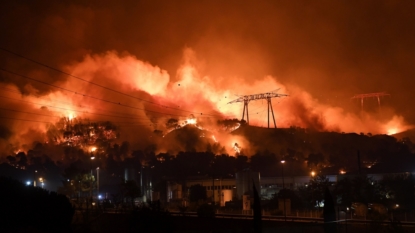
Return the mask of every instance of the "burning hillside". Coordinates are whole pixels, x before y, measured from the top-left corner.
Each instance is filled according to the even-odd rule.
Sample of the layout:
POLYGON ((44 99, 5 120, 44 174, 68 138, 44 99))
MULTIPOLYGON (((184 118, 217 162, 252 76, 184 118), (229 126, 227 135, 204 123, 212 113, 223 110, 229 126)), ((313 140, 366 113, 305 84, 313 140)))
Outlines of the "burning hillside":
MULTIPOLYGON (((172 118, 167 121, 166 126, 166 131, 158 133, 160 136, 156 143, 159 152, 168 152, 171 154, 175 154, 181 151, 209 151, 215 154, 221 154, 238 155, 243 153, 242 149, 234 140, 236 139, 230 133, 246 123, 235 119, 231 120, 218 120, 216 123, 199 121, 192 114, 188 118, 182 121, 172 118)), ((250 144, 246 143, 247 147, 250 144)), ((237 139, 244 141, 243 139, 237 139)))
MULTIPOLYGON (((277 82, 275 78, 268 76, 251 83, 242 83, 238 86, 218 85, 212 77, 200 75, 191 61, 196 58, 192 50, 185 51, 185 63, 179 68, 177 80, 169 80, 168 74, 157 67, 140 61, 130 55, 119 55, 113 51, 100 55, 88 56, 82 61, 64 68, 75 77, 81 77, 87 81, 71 78, 56 84, 60 89, 42 93, 40 88, 32 84, 23 88, 15 85, 2 85, 9 91, 4 94, 11 102, 4 102, 5 106, 15 103, 14 107, 25 107, 33 117, 26 123, 15 123, 9 124, 10 129, 17 134, 25 133, 29 129, 39 131, 40 135, 48 131, 46 127, 38 125, 33 129, 33 121, 55 124, 57 116, 75 113, 79 117, 59 122, 66 131, 61 139, 57 137, 50 139, 76 145, 92 144, 98 133, 109 139, 116 138, 112 130, 113 126, 96 126, 80 123, 74 123, 77 119, 86 118, 96 122, 110 121, 119 126, 123 140, 139 141, 151 136, 147 133, 159 129, 166 135, 173 130, 190 125, 213 132, 218 131, 216 122, 228 117, 233 118, 241 113, 240 105, 228 105, 230 95, 234 92, 249 93, 253 90, 265 90, 270 87, 279 87, 291 96, 274 103, 275 119, 279 127, 288 127, 293 125, 320 131, 357 132, 384 133, 399 132, 409 127, 401 116, 392 115, 391 119, 382 120, 371 114, 363 112, 360 116, 339 108, 320 103, 299 87, 285 86, 277 82), (142 131, 146 133, 136 135, 135 131, 142 131), (113 77, 125 77, 120 81, 113 77), (26 95, 18 95, 23 91, 27 91, 26 95), (182 120, 168 120, 177 118, 182 120)), ((250 124, 264 127, 268 124, 266 107, 259 101, 250 103, 250 124)), ((218 127, 228 131, 236 130, 241 123, 228 120, 218 127)), ((27 119, 25 113, 18 111, 12 119, 27 119)), ((7 74, 6 78, 12 78, 13 74, 7 74)), ((209 135, 209 139, 219 135, 209 135)))
POLYGON ((50 125, 46 133, 48 137, 48 141, 59 145, 83 148, 88 148, 95 145, 99 147, 104 148, 111 144, 117 137, 117 127, 110 122, 91 122, 84 119, 72 118, 62 118, 55 125, 50 125))
MULTIPOLYGON (((378 134, 394 134, 410 129, 415 122, 415 111, 407 106, 407 101, 413 98, 413 42, 413 25, 408 23, 413 16, 411 4, 382 4, 375 10, 371 6, 357 2, 348 7, 341 2, 334 1, 327 4, 312 3, 303 8, 290 1, 276 4, 271 1, 249 2, 237 5, 220 1, 215 4, 197 1, 191 2, 163 3, 134 1, 128 4, 120 4, 109 1, 87 2, 56 2, 49 4, 30 1, 6 1, 0 12, 4 19, 0 23, 5 34, 0 39, 0 64, 0 119, 0 152, 6 155, 19 148, 30 148, 33 142, 55 141, 78 145, 94 143, 96 133, 106 132, 105 126, 81 126, 82 130, 69 129, 62 139, 51 133, 51 125, 57 124, 62 117, 74 116, 78 119, 87 119, 91 122, 110 122, 117 127, 117 140, 130 141, 133 148, 142 148, 154 144, 153 131, 161 132, 169 138, 172 130, 196 126, 213 133, 206 137, 232 148, 237 143, 246 149, 245 143, 222 139, 216 128, 218 120, 241 118, 245 106, 249 115, 249 126, 268 127, 270 117, 269 108, 273 109, 276 125, 280 128, 298 127, 319 131, 350 132, 378 134), (349 98, 359 93, 367 93, 387 90, 391 100, 380 107, 371 107, 369 99, 363 109, 349 98), (289 97, 243 103, 227 104, 238 97, 269 92, 277 89, 289 97), (393 15, 385 25, 380 15, 393 15), (178 120, 166 126, 170 118, 178 120), (192 120, 185 120, 192 114, 192 120)), ((237 129, 239 124, 223 126, 229 131, 237 129)), ((113 132, 103 137, 115 139, 113 132)))

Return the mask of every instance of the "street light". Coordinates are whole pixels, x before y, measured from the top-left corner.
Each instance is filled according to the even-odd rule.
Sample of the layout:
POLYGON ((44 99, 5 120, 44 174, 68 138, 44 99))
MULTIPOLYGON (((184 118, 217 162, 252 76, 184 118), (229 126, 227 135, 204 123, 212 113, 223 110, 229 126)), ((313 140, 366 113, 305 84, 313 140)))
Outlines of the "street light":
POLYGON ((37 170, 35 170, 34 173, 34 179, 33 186, 36 187, 36 176, 37 170))
MULTIPOLYGON (((282 177, 283 185, 283 189, 285 192, 284 188, 285 190, 284 174, 284 168, 285 160, 281 160, 282 168, 282 177)), ((284 209, 284 220, 286 223, 286 207, 285 198, 285 194, 283 193, 284 209)))
MULTIPOLYGON (((312 189, 311 190, 311 201, 313 206, 312 206, 314 209, 315 205, 314 197, 313 193, 313 189, 312 189)), ((313 171, 312 170, 311 175, 313 178, 314 180, 315 172, 313 171)), ((311 187, 312 188, 312 185, 311 187)))
POLYGON ((93 148, 91 149, 90 164, 90 172, 91 170, 90 175, 90 197, 92 200, 92 181, 93 173, 92 166, 92 162, 95 158, 92 153, 94 153, 92 152, 96 150, 93 148))
POLYGON ((100 200, 99 195, 99 169, 101 168, 97 167, 96 169, 97 175, 97 199, 99 204, 99 198, 100 200))
POLYGON ((44 186, 44 180, 41 176, 39 179, 39 182, 41 183, 42 189, 44 186))

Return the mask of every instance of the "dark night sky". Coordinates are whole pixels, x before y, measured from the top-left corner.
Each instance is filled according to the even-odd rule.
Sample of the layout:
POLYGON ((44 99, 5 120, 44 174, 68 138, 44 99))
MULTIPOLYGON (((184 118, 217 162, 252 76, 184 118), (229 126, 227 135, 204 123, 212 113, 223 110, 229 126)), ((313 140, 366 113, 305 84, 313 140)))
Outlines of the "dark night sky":
MULTIPOLYGON (((415 24, 415 1, 213 1, 105 1, 27 1, 5 0, 0 5, 0 47, 106 85, 116 86, 117 90, 156 99, 152 94, 165 97, 177 93, 175 100, 181 101, 179 94, 171 87, 185 80, 181 66, 190 63, 195 67, 200 78, 191 80, 204 80, 209 93, 230 94, 250 94, 269 91, 281 86, 293 99, 278 107, 283 110, 278 120, 285 126, 296 124, 305 127, 323 124, 316 129, 383 132, 380 126, 392 121, 398 121, 396 128, 403 131, 415 123, 415 110, 411 104, 415 97, 413 89, 415 85, 415 24), (151 93, 148 88, 127 88, 120 80, 123 76, 101 77, 95 73, 91 78, 85 56, 95 56, 107 59, 105 55, 109 50, 120 56, 128 56, 149 66, 156 76, 147 76, 159 82, 159 76, 167 75, 163 82, 163 91, 151 93), (381 114, 377 113, 375 100, 368 100, 367 114, 359 113, 359 102, 349 100, 354 94, 387 91, 391 96, 382 99, 384 106, 381 114), (341 127, 343 120, 354 127, 341 127), (267 86, 267 76, 276 81, 267 86)), ((85 89, 71 81, 69 77, 55 73, 12 55, 4 51, 0 51, 1 68, 67 87, 85 89)), ((13 85, 27 96, 43 96, 57 90, 8 75, 3 72, 0 76, 3 84, 13 85)), ((239 110, 222 111, 219 107, 218 98, 204 97, 207 101, 198 101, 199 108, 239 116, 239 110)), ((119 68, 112 63, 100 61, 98 67, 101 74, 119 68)), ((110 96, 100 91, 91 91, 95 96, 110 96)), ((9 112, 2 111, 1 115, 18 117, 9 112)), ((183 105, 189 109, 192 105, 190 101, 183 105)), ((21 109, 29 107, 9 104, 21 109)))

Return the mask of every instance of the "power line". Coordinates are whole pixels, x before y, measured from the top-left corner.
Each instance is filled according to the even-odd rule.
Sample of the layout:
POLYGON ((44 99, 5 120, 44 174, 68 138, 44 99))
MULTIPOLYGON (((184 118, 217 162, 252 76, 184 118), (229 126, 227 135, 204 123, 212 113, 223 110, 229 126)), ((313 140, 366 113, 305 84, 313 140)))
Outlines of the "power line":
MULTIPOLYGON (((187 117, 187 116, 162 112, 160 112, 152 110, 148 110, 127 105, 123 104, 120 103, 122 102, 115 102, 113 101, 100 98, 90 95, 82 93, 79 93, 75 91, 65 88, 52 84, 29 77, 1 68, 0 69, 2 71, 24 78, 38 82, 47 85, 78 95, 101 101, 108 103, 114 104, 118 106, 121 106, 130 108, 143 111, 145 112, 149 112, 157 114, 168 115, 172 115, 176 116, 187 117)), ((207 115, 212 117, 215 115, 207 115)), ((203 112, 199 114, 203 115, 203 112)))
MULTIPOLYGON (((8 111, 12 111, 17 112, 43 116, 50 117, 62 118, 62 117, 50 115, 23 111, 13 109, 1 108, 0 106, 0 109, 8 111)), ((122 122, 112 121, 110 122, 119 125, 117 124, 122 124, 126 125, 126 124, 130 125, 139 126, 150 126, 153 124, 147 124, 136 122, 122 122)), ((0 118, 11 119, 15 120, 28 121, 40 123, 47 123, 54 124, 51 122, 40 121, 34 120, 21 119, 9 117, 0 117, 0 118)), ((152 123, 151 121, 148 122, 152 123)), ((92 112, 91 114, 93 114, 92 112)))
MULTIPOLYGON (((40 99, 44 99, 50 102, 55 103, 60 103, 69 105, 73 105, 73 103, 71 103, 63 101, 50 101, 49 99, 36 96, 36 98, 40 99)), ((4 87, 0 87, 0 89, 10 92, 14 93, 21 94, 21 92, 8 88, 4 87)), ((106 110, 99 108, 98 108, 94 106, 93 109, 96 110, 100 110, 104 112, 107 112, 113 114, 118 114, 118 112, 114 112, 106 110)), ((83 106, 77 106, 75 107, 80 108, 91 109, 91 107, 83 106)), ((122 113, 123 115, 127 115, 134 116, 134 115, 127 113, 122 113)), ((133 117, 131 118, 138 119, 145 119, 147 118, 133 117)), ((118 116, 123 117, 125 116, 118 115, 118 116)), ((157 116, 156 118, 158 118, 157 116)))
POLYGON ((14 120, 26 121, 31 122, 44 123, 48 124, 52 124, 52 122, 41 121, 33 120, 23 119, 8 117, 0 116, 0 118, 14 120))
MULTIPOLYGON (((97 83, 93 82, 87 80, 71 74, 66 72, 59 69, 43 63, 27 57, 4 48, 0 46, 0 49, 4 51, 34 63, 55 71, 66 75, 82 81, 99 87, 119 94, 132 98, 152 104, 162 107, 171 109, 184 112, 195 114, 197 114, 200 112, 197 112, 181 109, 170 107, 141 98, 128 94, 122 92, 102 85, 97 83)), ((215 116, 217 115, 208 114, 204 114, 207 115, 211 116, 215 116)), ((217 117, 221 117, 223 116, 219 116, 217 117)))
MULTIPOLYGON (((35 120, 23 119, 10 117, 0 116, 0 118, 12 120, 24 121, 31 122, 39 123, 54 124, 54 123, 47 121, 41 121, 35 120)), ((151 126, 154 124, 138 124, 134 122, 130 123, 124 122, 126 124, 122 125, 118 125, 119 123, 123 123, 121 122, 110 122, 113 123, 118 123, 115 125, 122 127, 126 125, 131 126, 151 126)))
POLYGON ((113 116, 104 114, 94 113, 77 110, 70 109, 62 107, 60 107, 49 105, 27 101, 13 98, 4 96, 0 96, 0 98, 10 99, 11 100, 18 101, 26 103, 30 103, 31 104, 43 106, 53 108, 70 111, 78 112, 86 114, 90 114, 103 116, 112 117, 122 118, 135 119, 146 119, 144 118, 131 118, 127 117, 113 116))
POLYGON ((31 112, 27 112, 13 109, 1 108, 0 106, 0 109, 8 111, 12 111, 17 112, 24 113, 37 115, 51 117, 60 117, 58 116, 49 115, 36 113, 31 112))
MULTIPOLYGON (((4 110, 18 112, 30 114, 43 116, 50 117, 63 118, 59 116, 58 116, 43 114, 42 114, 31 112, 22 111, 13 109, 1 108, 0 106, 0 109, 2 109, 4 110)), ((107 115, 96 113, 87 113, 85 114, 90 114, 103 116, 112 117, 123 118, 123 117, 107 115)), ((150 120, 143 118, 127 118, 130 119, 139 119, 139 121, 143 120, 147 120, 147 121, 151 122, 150 120)), ((0 96, 0 98, 5 98, 1 96, 0 96)), ((138 123, 136 122, 130 122, 133 123, 138 123)), ((32 103, 35 104, 37 103, 32 103)), ((113 122, 115 121, 110 121, 113 122)))

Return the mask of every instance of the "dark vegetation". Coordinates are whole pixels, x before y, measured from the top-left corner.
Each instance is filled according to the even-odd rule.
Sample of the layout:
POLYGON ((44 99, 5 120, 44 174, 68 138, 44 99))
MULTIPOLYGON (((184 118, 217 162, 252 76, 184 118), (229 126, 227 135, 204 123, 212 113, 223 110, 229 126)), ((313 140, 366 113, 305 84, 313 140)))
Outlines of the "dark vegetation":
MULTIPOLYGON (((67 196, 80 205, 89 197, 91 192, 96 192, 97 182, 96 166, 100 168, 100 188, 109 194, 103 202, 109 207, 124 205, 134 206, 133 199, 143 195, 147 189, 166 194, 166 180, 173 180, 182 184, 191 177, 209 178, 214 177, 233 178, 235 173, 247 168, 260 172, 261 176, 281 176, 281 159, 286 160, 284 171, 285 176, 308 175, 313 171, 317 173, 310 181, 308 185, 297 190, 287 188, 280 191, 265 207, 275 208, 280 197, 290 198, 293 209, 310 209, 325 199, 324 192, 327 186, 331 189, 336 205, 351 206, 353 202, 368 203, 381 203, 391 209, 399 203, 401 209, 415 209, 415 179, 410 173, 415 163, 414 144, 407 138, 398 140, 392 136, 348 133, 316 132, 293 127, 288 129, 267 129, 251 127, 243 125, 232 134, 245 136, 256 152, 252 154, 241 153, 234 155, 214 152, 222 151, 220 143, 210 143, 206 141, 199 141, 199 130, 191 126, 177 127, 177 122, 171 120, 169 127, 178 128, 175 133, 180 143, 184 143, 185 152, 156 154, 157 145, 151 145, 141 150, 133 150, 131 144, 127 140, 118 145, 112 138, 117 135, 116 128, 110 124, 82 125, 78 127, 65 125, 67 129, 59 140, 71 140, 75 138, 88 139, 90 134, 97 135, 93 138, 96 151, 92 152, 85 151, 82 140, 59 144, 35 142, 30 150, 9 155, 5 163, 1 164, 0 175, 12 176, 21 181, 45 178, 48 190, 59 187, 58 192, 67 196), (326 175, 339 173, 343 169, 347 174, 340 175, 338 181, 334 186, 329 183, 326 175), (392 173, 380 181, 374 181, 369 174, 392 173), (197 151, 196 148, 205 147, 205 151, 197 151), (124 181, 126 173, 131 175, 124 181), (357 156, 360 151, 360 161, 357 156), (92 155, 97 159, 91 160, 92 155)), ((190 202, 196 202, 200 212, 205 207, 201 204, 209 201, 203 187, 190 187, 190 202)), ((230 120, 219 123, 226 129, 235 128, 240 122, 230 120)), ((151 213, 158 213, 154 208, 142 210, 151 213)), ((62 132, 54 128, 58 134, 62 132)))
MULTIPOLYGON (((151 179, 153 191, 163 192, 166 176, 181 183, 190 177, 213 177, 232 178, 236 172, 249 167, 251 170, 260 172, 261 176, 281 176, 280 159, 286 160, 284 172, 286 176, 301 175, 310 175, 310 171, 315 171, 316 175, 310 182, 309 186, 294 194, 303 198, 303 204, 298 203, 299 207, 309 208, 313 203, 322 201, 327 174, 339 174, 340 169, 346 171, 346 178, 340 179, 334 191, 342 204, 349 205, 354 201, 368 202, 379 201, 381 192, 411 205, 411 195, 405 193, 404 190, 413 189, 410 185, 414 178, 406 176, 386 178, 382 185, 372 182, 369 177, 361 176, 355 177, 348 174, 368 174, 402 172, 412 171, 412 165, 415 164, 414 145, 407 137, 401 140, 385 135, 348 134, 329 132, 315 132, 293 127, 288 129, 267 129, 245 126, 244 125, 232 133, 245 136, 254 148, 259 148, 253 155, 241 154, 234 156, 226 154, 215 154, 210 149, 215 145, 207 144, 205 152, 196 152, 191 145, 193 139, 189 141, 189 151, 174 154, 166 153, 154 154, 158 146, 152 145, 140 150, 132 150, 130 142, 116 143, 111 140, 112 135, 116 135, 116 128, 110 124, 83 124, 70 126, 62 120, 65 135, 82 135, 86 138, 91 132, 98 136, 94 137, 95 142, 102 142, 102 144, 96 144, 97 150, 93 152, 87 152, 79 146, 72 145, 35 142, 27 153, 21 152, 7 157, 7 164, 2 164, 1 174, 13 176, 22 181, 31 180, 42 176, 49 184, 54 183, 59 192, 73 198, 86 197, 97 184, 95 167, 100 167, 101 181, 100 188, 108 190, 115 204, 124 198, 142 195, 144 190, 133 189, 134 185, 130 183, 131 191, 120 186, 126 170, 143 177, 143 188, 150 188, 149 183, 151 179), (95 160, 90 159, 91 155, 96 156, 95 160), (360 150, 360 161, 357 155, 360 150), (61 158, 55 161, 50 158, 61 158), (81 132, 85 129, 89 134, 81 132), (90 176, 92 169, 94 174, 90 176)), ((241 123, 233 120, 220 122, 226 129, 241 123)), ((187 134, 187 130, 177 129, 177 134, 187 134)), ((169 125, 178 123, 172 120, 169 125)), ((198 132, 198 128, 194 128, 194 133, 198 132)), ((55 128, 57 134, 62 132, 55 128)), ((137 179, 137 175, 130 180, 137 179)), ((65 140, 72 138, 67 136, 65 140)))
POLYGON ((324 191, 324 201, 323 216, 325 225, 324 226, 325 233, 336 233, 337 231, 336 220, 336 214, 334 201, 332 196, 327 186, 324 191))
POLYGON ((110 173, 119 174, 126 166, 139 170, 143 167, 152 167, 152 176, 158 177, 167 176, 184 177, 189 176, 211 175, 214 169, 217 176, 226 176, 242 169, 249 167, 254 171, 260 172, 261 176, 279 176, 280 172, 278 168, 279 161, 283 159, 287 161, 285 170, 287 175, 309 175, 311 170, 325 174, 338 174, 340 170, 350 173, 358 173, 367 174, 397 172, 410 172, 415 161, 415 146, 407 137, 397 141, 393 136, 349 133, 323 132, 317 132, 295 127, 284 129, 267 129, 247 126, 242 122, 235 119, 219 121, 218 126, 224 129, 223 133, 240 125, 232 134, 243 136, 249 141, 251 154, 246 154, 243 144, 239 144, 243 151, 239 154, 227 154, 220 142, 216 143, 199 136, 208 133, 189 125, 185 127, 178 127, 178 121, 170 118, 166 124, 171 128, 179 128, 166 136, 165 141, 170 137, 175 138, 175 142, 185 152, 155 154, 158 148, 156 144, 147 146, 141 150, 132 150, 133 141, 125 141, 119 144, 115 140, 118 136, 117 127, 109 122, 93 123, 75 119, 71 121, 65 118, 50 127, 47 133, 49 139, 48 143, 35 142, 27 151, 7 156, 7 164, 24 170, 28 168, 42 170, 46 163, 48 172, 52 171, 60 173, 65 169, 65 178, 79 181, 84 178, 76 177, 74 173, 85 173, 90 170, 90 166, 99 166, 110 173), (90 158, 92 154, 89 150, 93 146, 98 149, 93 153, 98 159, 91 164, 90 158), (356 157, 359 150, 360 160, 356 157))
POLYGON ((414 161, 415 146, 408 137, 399 140, 392 136, 367 134, 327 132, 320 132, 294 127, 286 129, 267 129, 255 127, 242 127, 233 132, 233 134, 242 135, 246 137, 252 146, 259 150, 251 158, 251 162, 255 163, 254 159, 263 164, 257 165, 253 164, 251 165, 254 170, 261 169, 261 175, 265 176, 272 175, 273 171, 269 166, 274 166, 283 157, 287 161, 286 166, 293 166, 285 170, 294 171, 297 174, 309 174, 309 170, 322 171, 328 174, 338 174, 341 169, 347 172, 359 173, 357 152, 360 151, 360 164, 362 173, 412 172, 414 161))
POLYGON ((0 177, 0 206, 1 210, 0 227, 0 232, 72 232, 71 226, 72 218, 74 214, 74 210, 67 197, 55 192, 49 192, 38 187, 27 186, 18 181, 14 180, 10 178, 0 177))

